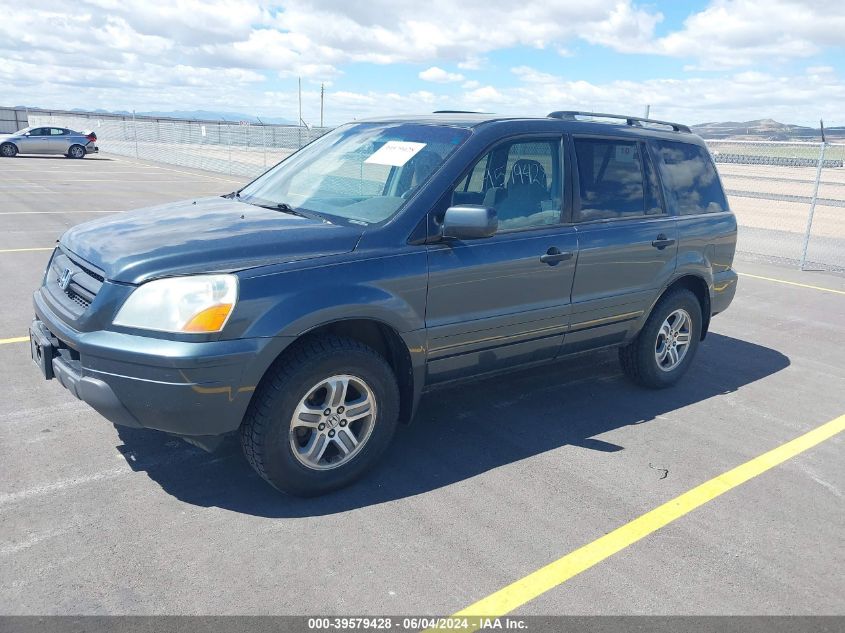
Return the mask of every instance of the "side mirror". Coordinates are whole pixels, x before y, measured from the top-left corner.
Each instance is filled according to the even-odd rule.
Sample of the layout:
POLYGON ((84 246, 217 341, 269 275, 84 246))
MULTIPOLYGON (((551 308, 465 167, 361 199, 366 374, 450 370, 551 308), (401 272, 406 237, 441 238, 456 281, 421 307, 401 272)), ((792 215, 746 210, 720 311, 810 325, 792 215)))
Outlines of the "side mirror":
POLYGON ((473 205, 456 205, 448 208, 445 213, 442 226, 442 237, 462 240, 487 238, 493 236, 498 228, 497 214, 495 208, 473 205))
POLYGON ((31 132, 26 132, 22 135, 25 136, 30 136, 31 134, 31 132))

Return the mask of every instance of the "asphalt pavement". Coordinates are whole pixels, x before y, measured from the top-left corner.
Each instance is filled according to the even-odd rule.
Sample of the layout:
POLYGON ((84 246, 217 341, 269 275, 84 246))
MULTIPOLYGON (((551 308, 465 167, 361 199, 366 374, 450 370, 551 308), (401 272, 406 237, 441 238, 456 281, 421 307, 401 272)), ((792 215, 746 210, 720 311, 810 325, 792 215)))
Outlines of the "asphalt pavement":
MULTIPOLYGON (((60 158, 0 158, 0 378, 7 394, 0 407, 0 614, 452 614, 714 477, 845 414, 845 277, 737 260, 739 291, 730 309, 716 317, 687 377, 664 392, 639 389, 624 380, 613 353, 594 353, 552 365, 428 393, 412 426, 401 429, 384 462, 366 478, 346 490, 310 500, 282 496, 253 473, 232 441, 212 455, 158 432, 116 428, 55 383, 42 380, 23 340, 32 316, 31 299, 56 239, 73 224, 140 206, 231 191, 242 181, 218 174, 103 155, 76 161, 60 158)), ((845 500, 845 434, 840 433, 759 474, 519 607, 516 614, 767 614, 845 614, 845 500)))

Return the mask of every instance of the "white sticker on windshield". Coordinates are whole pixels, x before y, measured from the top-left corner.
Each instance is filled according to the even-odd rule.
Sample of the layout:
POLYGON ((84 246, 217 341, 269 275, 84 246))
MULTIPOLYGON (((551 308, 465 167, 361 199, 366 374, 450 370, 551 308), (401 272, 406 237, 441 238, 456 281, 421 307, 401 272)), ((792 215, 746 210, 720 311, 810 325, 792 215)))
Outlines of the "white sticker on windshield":
POLYGON ((387 141, 384 145, 375 152, 363 162, 367 163, 400 167, 403 165, 427 145, 425 143, 398 141, 387 141))

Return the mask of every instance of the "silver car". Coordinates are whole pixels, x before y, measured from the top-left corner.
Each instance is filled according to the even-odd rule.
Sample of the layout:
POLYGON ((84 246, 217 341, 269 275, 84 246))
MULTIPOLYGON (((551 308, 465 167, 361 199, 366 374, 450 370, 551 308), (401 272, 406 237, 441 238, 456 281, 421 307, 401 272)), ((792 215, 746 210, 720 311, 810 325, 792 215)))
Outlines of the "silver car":
POLYGON ((0 157, 13 157, 17 154, 62 154, 70 158, 84 158, 88 153, 98 153, 97 138, 94 132, 82 133, 65 128, 51 127, 33 127, 25 128, 0 141, 0 157))

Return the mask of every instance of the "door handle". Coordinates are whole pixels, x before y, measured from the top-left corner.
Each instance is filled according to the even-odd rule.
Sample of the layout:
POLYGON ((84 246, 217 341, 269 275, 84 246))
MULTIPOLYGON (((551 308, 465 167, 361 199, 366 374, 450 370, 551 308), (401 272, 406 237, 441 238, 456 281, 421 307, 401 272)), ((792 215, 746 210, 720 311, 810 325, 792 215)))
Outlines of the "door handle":
POLYGON ((669 246, 675 244, 676 239, 668 239, 665 234, 661 233, 657 237, 654 241, 651 242, 652 246, 660 250, 662 250, 669 246))
POLYGON ((562 261, 570 260, 573 256, 573 252, 561 252, 557 247, 550 247, 546 253, 540 256, 540 262, 553 266, 562 261))

